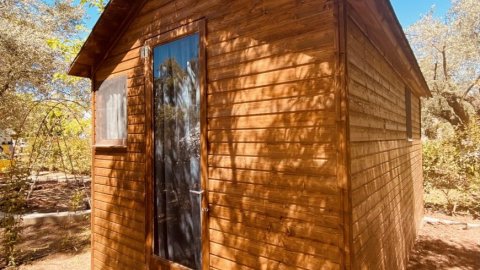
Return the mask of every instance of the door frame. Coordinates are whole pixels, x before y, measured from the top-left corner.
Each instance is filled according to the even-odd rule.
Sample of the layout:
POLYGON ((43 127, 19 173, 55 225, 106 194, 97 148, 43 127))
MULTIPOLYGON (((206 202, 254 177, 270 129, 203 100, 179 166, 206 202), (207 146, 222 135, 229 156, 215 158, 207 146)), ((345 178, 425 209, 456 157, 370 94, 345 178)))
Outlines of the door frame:
POLYGON ((168 43, 192 34, 198 33, 199 37, 199 76, 200 98, 200 181, 203 192, 201 203, 201 208, 202 212, 201 216, 202 248, 202 269, 208 269, 209 265, 208 206, 208 165, 207 132, 207 116, 206 55, 206 19, 202 19, 180 26, 172 30, 161 33, 145 40, 144 70, 145 78, 145 106, 146 145, 145 176, 146 180, 145 193, 145 262, 148 269, 189 269, 189 268, 174 262, 165 259, 155 255, 153 248, 154 238, 154 170, 154 119, 153 115, 154 111, 153 86, 153 49, 158 46, 168 43))

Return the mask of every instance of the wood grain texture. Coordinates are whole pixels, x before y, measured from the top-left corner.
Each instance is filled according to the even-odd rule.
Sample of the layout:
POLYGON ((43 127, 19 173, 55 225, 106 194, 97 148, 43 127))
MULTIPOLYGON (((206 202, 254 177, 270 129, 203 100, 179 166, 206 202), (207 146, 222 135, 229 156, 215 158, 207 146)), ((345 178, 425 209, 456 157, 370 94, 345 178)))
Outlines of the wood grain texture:
POLYGON ((206 268, 229 269, 258 268, 263 267, 285 269, 339 269, 342 261, 341 251, 337 245, 343 237, 342 209, 336 177, 337 141, 335 133, 337 123, 335 108, 336 93, 333 88, 335 61, 333 1, 319 0, 297 1, 283 0, 279 1, 269 0, 256 3, 245 1, 226 2, 217 0, 205 1, 184 0, 180 1, 148 1, 99 67, 95 75, 97 82, 122 74, 128 75, 128 130, 127 149, 122 153, 96 151, 94 161, 94 191, 98 216, 94 217, 95 246, 98 242, 100 252, 93 259, 94 266, 115 268, 119 263, 144 265, 149 252, 145 245, 143 255, 123 258, 119 255, 132 249, 141 251, 148 218, 144 202, 152 193, 144 186, 151 156, 144 151, 151 141, 147 133, 152 110, 149 106, 151 88, 144 85, 146 63, 140 58, 139 48, 147 39, 159 34, 175 37, 181 30, 170 31, 203 17, 207 20, 205 82, 206 87, 205 113, 208 118, 205 123, 205 165, 205 173, 209 192, 208 201, 211 217, 207 232, 210 236, 204 249, 210 256, 210 263, 206 268), (245 224, 238 219, 242 213, 258 217, 245 224), (258 247, 258 241, 265 243, 265 247, 258 247), (278 20, 279 24, 270 24, 271 20, 278 20), (214 224, 215 216, 221 216, 214 224))
POLYGON ((423 215, 423 187, 421 151, 419 98, 413 95, 411 109, 413 132, 413 141, 407 140, 405 90, 411 86, 399 75, 401 71, 387 61, 383 52, 378 49, 366 33, 358 26, 358 20, 363 17, 355 14, 355 10, 350 9, 347 28, 348 89, 350 140, 350 167, 352 207, 352 269, 405 269, 408 261, 408 254, 414 242, 423 215))
MULTIPOLYGON (((399 75, 404 72, 391 63, 407 64, 404 59, 390 59, 393 54, 382 52, 375 43, 387 26, 376 27, 373 35, 363 31, 373 20, 363 23, 358 21, 373 14, 351 14, 349 0, 278 0, 248 1, 148 0, 123 30, 94 72, 94 86, 109 78, 127 75, 128 117, 127 145, 125 149, 95 149, 93 162, 92 269, 184 269, 179 265, 166 262, 152 255, 152 150, 152 95, 151 54, 145 59, 140 59, 140 47, 153 40, 164 42, 199 29, 198 24, 202 22, 203 85, 202 90, 202 182, 208 193, 201 205, 209 210, 203 230, 204 269, 399 269, 405 266, 408 251, 415 237, 421 213, 422 193, 420 126, 420 99, 412 95, 412 111, 413 143, 406 140, 404 89, 412 82, 399 75)), ((416 79, 414 90, 419 93, 419 83, 416 79)))

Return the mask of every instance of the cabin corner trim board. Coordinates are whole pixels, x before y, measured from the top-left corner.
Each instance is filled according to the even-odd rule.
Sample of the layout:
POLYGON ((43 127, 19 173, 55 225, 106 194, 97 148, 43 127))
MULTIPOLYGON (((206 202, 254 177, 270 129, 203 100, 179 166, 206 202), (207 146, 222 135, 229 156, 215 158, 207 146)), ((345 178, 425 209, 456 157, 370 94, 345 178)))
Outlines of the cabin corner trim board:
POLYGON ((187 24, 179 25, 177 28, 152 36, 145 40, 142 50, 144 65, 145 97, 146 106, 145 111, 146 115, 145 120, 146 125, 145 132, 146 141, 145 202, 146 209, 145 214, 145 263, 148 269, 157 269, 164 267, 171 269, 190 269, 177 263, 169 261, 155 255, 153 246, 154 240, 154 226, 153 222, 154 208, 154 170, 153 166, 154 154, 154 121, 153 74, 153 48, 157 46, 177 40, 192 34, 199 34, 199 40, 198 48, 199 66, 200 108, 200 181, 203 195, 201 201, 201 211, 202 269, 209 269, 209 244, 208 211, 209 207, 208 200, 208 184, 207 113, 206 50, 206 19, 202 18, 187 24))
POLYGON ((336 118, 337 148, 337 183, 341 200, 343 236, 339 244, 342 254, 342 269, 352 269, 353 250, 352 249, 353 243, 351 222, 352 218, 351 205, 351 188, 350 183, 351 179, 350 170, 350 149, 348 91, 348 80, 347 59, 348 55, 347 46, 347 25, 348 7, 347 3, 341 0, 335 1, 334 13, 336 30, 335 39, 336 52, 335 73, 336 118))

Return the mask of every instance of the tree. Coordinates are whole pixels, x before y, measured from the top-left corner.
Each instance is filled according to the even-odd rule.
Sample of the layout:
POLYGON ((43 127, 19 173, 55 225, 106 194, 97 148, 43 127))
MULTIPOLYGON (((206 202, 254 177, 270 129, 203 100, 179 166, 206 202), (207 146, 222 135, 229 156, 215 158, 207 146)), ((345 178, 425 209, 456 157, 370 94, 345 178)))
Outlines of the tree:
POLYGON ((470 122, 471 118, 480 116, 480 100, 479 96, 480 84, 480 6, 477 0, 458 0, 452 2, 452 7, 444 18, 435 18, 432 11, 407 30, 409 39, 413 47, 423 73, 434 97, 425 102, 423 118, 425 135, 431 139, 441 135, 436 132, 440 126, 450 128, 463 130, 470 122))
POLYGON ((35 166, 46 166, 53 163, 57 164, 64 163, 73 171, 88 171, 90 154, 89 145, 89 118, 91 114, 88 106, 90 89, 88 81, 71 77, 65 74, 69 65, 81 46, 83 38, 85 11, 86 5, 103 8, 104 0, 81 0, 80 2, 72 0, 0 0, 0 129, 13 129, 17 135, 29 140, 29 158, 17 158, 9 174, 1 179, 0 190, 0 210, 3 214, 0 220, 0 226, 3 230, 2 239, 2 256, 8 265, 15 265, 15 246, 21 234, 21 219, 27 200, 29 178, 35 166), (47 158, 42 151, 49 145, 57 148, 50 150, 51 155, 47 158))
POLYGON ((435 18, 432 11, 407 30, 408 36, 417 57, 421 69, 432 92, 432 98, 423 101, 422 116, 422 126, 425 137, 423 150, 425 184, 427 193, 433 189, 443 191, 448 202, 446 206, 448 211, 453 213, 458 206, 467 209, 475 215, 479 215, 480 207, 478 200, 480 196, 480 130, 479 126, 480 110, 480 8, 478 0, 453 0, 451 8, 444 18, 435 18))

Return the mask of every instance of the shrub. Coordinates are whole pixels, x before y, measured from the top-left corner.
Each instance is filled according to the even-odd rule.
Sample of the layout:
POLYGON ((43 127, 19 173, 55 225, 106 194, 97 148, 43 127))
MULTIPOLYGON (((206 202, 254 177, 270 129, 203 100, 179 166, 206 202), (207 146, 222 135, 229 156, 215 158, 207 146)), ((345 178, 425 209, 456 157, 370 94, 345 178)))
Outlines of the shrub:
POLYGON ((434 140, 425 140, 423 147, 423 161, 425 181, 425 189, 427 193, 437 190, 442 192, 446 200, 446 205, 442 205, 449 213, 453 213, 459 208, 467 210, 477 217, 480 211, 480 206, 479 202, 480 196, 480 128, 476 121, 472 121, 464 130, 458 130, 450 135, 434 140))

